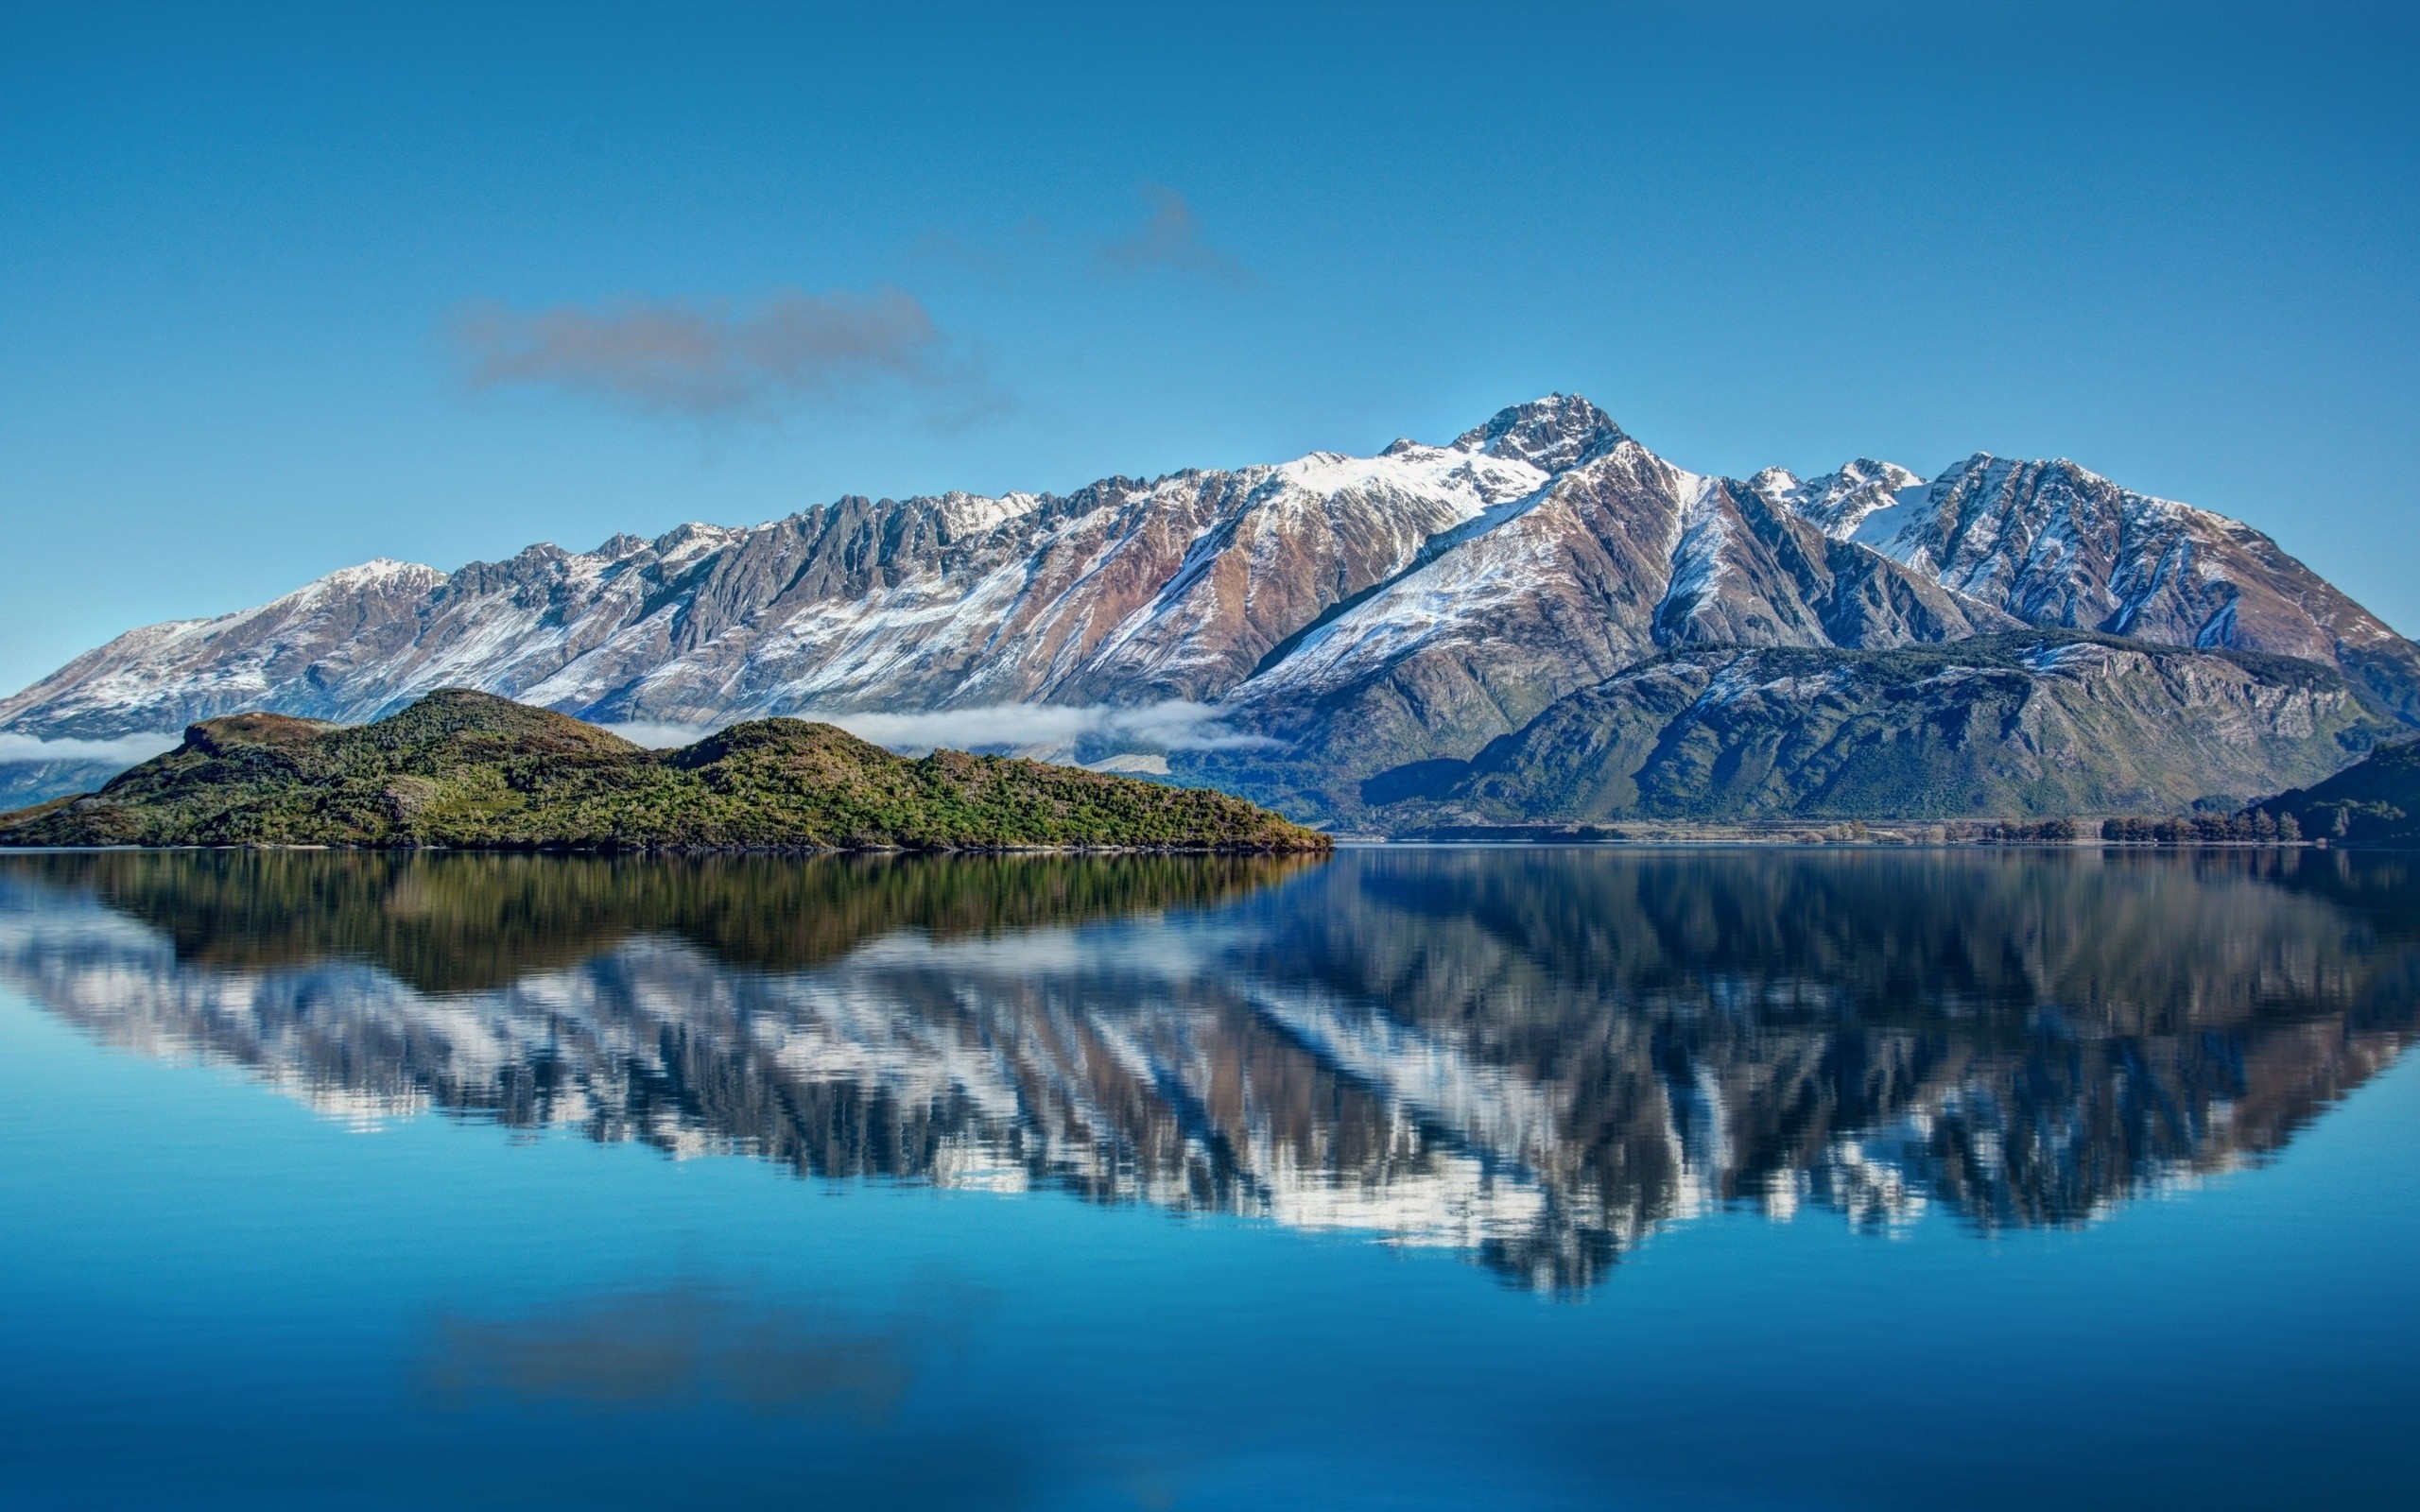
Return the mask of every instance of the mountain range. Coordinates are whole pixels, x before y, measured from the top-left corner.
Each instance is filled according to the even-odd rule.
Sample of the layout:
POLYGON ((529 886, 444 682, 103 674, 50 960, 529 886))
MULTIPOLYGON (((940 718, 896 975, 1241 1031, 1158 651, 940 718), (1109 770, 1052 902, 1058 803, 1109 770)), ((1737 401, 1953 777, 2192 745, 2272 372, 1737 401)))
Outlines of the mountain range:
MULTIPOLYGON (((1754 749, 1812 748, 1840 728, 1814 689, 1855 684, 1896 709, 1937 675, 1999 689, 1989 714, 1953 698, 1929 724, 1980 775, 1961 789, 1967 812, 2045 813, 2043 804, 2173 806, 2202 783, 2239 795, 2313 783, 2420 717, 2420 650, 2256 530, 2213 513, 2128 490, 2071 462, 1973 456, 1930 479, 1862 457, 1817 478, 1769 469, 1744 480, 1692 473, 1651 453, 1584 398, 1557 395, 1512 407, 1442 446, 1400 439, 1373 457, 1317 453, 1283 464, 1104 479, 1071 492, 840 500, 751 528, 688 524, 650 541, 617 535, 589 553, 544 545, 452 572, 384 559, 346 569, 252 610, 130 630, 0 704, 0 730, 41 756, 43 742, 121 740, 245 710, 359 723, 444 686, 479 689, 606 724, 709 728, 769 714, 828 718, 890 745, 996 747, 1218 786, 1332 826, 1398 828, 1391 804, 1435 805, 1452 770, 1512 736, 1537 747, 1672 726, 1702 696, 1786 651, 1805 698, 1767 691, 1754 749), (1976 641, 1894 693, 1875 654, 1976 641), (2182 742, 2200 748, 2196 765, 2168 762, 2182 742)), ((1795 787, 1732 782, 1681 805, 1713 814, 1789 811, 1811 800, 1795 787)), ((93 771, 54 762, 46 773, 20 765, 13 801, 88 784, 93 771)), ((1491 811, 1545 816, 1574 805, 1532 782, 1491 811)))

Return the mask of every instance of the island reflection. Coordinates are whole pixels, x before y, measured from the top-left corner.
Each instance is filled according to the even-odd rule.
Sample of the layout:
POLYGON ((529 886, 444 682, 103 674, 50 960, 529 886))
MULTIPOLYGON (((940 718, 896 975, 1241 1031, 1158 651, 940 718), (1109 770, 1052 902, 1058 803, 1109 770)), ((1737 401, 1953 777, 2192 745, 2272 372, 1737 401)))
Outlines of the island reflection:
POLYGON ((115 1045, 235 1063, 334 1115, 369 1120, 438 1110, 686 1153, 747 1152, 821 1178, 889 1177, 1005 1191, 1035 1186, 1465 1249, 1525 1285, 1586 1286, 1659 1225, 1741 1200, 1781 1218, 1813 1206, 1884 1228, 1942 1206, 1979 1228, 2080 1223, 2127 1198, 2256 1160, 2398 1054, 2420 1010, 2420 884, 2402 859, 2297 853, 1641 852, 1614 850, 1386 850, 1304 858, 604 858, 108 851, 0 858, 0 980, 115 1045))

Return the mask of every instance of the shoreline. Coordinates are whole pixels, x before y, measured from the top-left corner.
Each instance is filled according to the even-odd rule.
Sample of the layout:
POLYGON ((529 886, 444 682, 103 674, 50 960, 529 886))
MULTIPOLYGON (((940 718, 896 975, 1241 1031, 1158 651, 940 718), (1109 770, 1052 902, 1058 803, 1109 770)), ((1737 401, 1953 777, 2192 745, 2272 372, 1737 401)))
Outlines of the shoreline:
POLYGON ((1201 844, 928 846, 704 845, 615 842, 551 842, 489 845, 289 843, 60 845, 15 845, 0 839, 0 853, 90 853, 118 851, 332 852, 420 854, 611 856, 757 855, 783 856, 890 855, 1315 855, 1332 852, 1335 841, 1315 845, 1286 845, 1234 843, 1201 844))

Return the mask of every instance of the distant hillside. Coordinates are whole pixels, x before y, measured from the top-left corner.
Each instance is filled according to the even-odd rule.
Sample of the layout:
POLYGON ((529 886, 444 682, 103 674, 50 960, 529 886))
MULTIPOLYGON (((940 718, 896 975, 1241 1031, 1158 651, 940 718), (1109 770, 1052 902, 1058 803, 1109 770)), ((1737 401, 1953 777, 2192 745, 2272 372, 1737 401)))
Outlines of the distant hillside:
POLYGON ((2288 791, 2258 805, 2275 816, 2292 816, 2305 836, 2342 844, 2420 848, 2420 741, 2405 741, 2377 748, 2360 763, 2310 787, 2288 791))
POLYGON ((0 845, 300 845, 573 849, 755 848, 933 850, 1104 847, 1164 850, 1290 850, 1324 848, 1328 841, 1236 798, 1025 761, 938 750, 919 761, 896 756, 829 726, 781 718, 740 724, 681 750, 652 752, 567 716, 460 689, 441 691, 379 722, 353 728, 259 713, 196 723, 180 747, 123 774, 100 792, 0 816, 0 845))
POLYGON ((1876 652, 1808 648, 1711 648, 1667 655, 1557 702, 1521 730, 1495 741, 1470 762, 1429 761, 1395 768, 1362 783, 1363 823, 1398 833, 1450 826, 1659 817, 1721 820, 1784 817, 1962 819, 2178 812, 2208 794, 2245 796, 2328 774, 2394 728, 2367 708, 2334 667, 2242 652, 2191 651, 2077 631, 2029 631, 1876 652))
POLYGON ((132 764, 127 761, 87 760, 57 760, 24 762, 0 761, 0 813, 96 789, 132 764))

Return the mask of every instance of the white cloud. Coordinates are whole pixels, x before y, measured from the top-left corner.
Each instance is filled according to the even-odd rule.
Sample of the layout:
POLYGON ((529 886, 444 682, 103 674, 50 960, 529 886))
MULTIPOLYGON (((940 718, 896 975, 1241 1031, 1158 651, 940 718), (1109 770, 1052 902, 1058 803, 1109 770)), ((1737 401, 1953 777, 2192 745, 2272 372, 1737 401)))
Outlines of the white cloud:
MULTIPOLYGON (((865 740, 897 751, 919 755, 937 747, 962 749, 1065 747, 1088 737, 1125 747, 1161 750, 1231 748, 1276 744, 1261 737, 1240 734, 1224 726, 1215 706, 1174 700, 1144 706, 1064 706, 1011 704, 909 713, 803 712, 799 717, 832 723, 865 740)), ((700 740, 718 727, 636 722, 603 727, 623 738, 656 749, 675 747, 700 740)))
POLYGON ((942 747, 965 749, 997 747, 1059 746, 1090 736, 1123 745, 1171 750, 1220 748, 1270 744, 1261 737, 1237 734, 1220 723, 1216 708, 1179 699, 1139 707, 1097 706, 1000 705, 917 713, 841 713, 823 717, 862 738, 896 750, 916 752, 942 747))
POLYGON ((182 745, 182 735, 163 732, 141 732, 105 740, 71 739, 48 740, 20 733, 0 732, 0 763, 14 764, 70 762, 98 762, 129 766, 182 745))
POLYGON ((673 748, 692 744, 713 732, 719 726, 639 721, 624 723, 610 723, 599 726, 610 733, 639 746, 653 749, 673 748))

